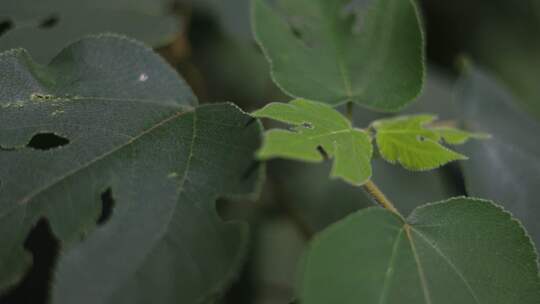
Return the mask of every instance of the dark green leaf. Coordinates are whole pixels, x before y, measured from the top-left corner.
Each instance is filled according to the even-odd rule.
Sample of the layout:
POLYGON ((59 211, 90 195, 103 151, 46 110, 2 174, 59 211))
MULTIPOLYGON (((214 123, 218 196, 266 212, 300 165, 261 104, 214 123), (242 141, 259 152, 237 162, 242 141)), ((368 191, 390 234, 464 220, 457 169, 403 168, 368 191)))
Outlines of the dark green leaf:
POLYGON ((399 110, 414 99, 421 91, 424 74, 424 46, 420 21, 415 3, 411 0, 378 0, 362 1, 340 0, 331 1, 323 0, 283 0, 279 1, 253 0, 253 18, 255 35, 272 65, 274 79, 286 93, 292 96, 325 102, 334 105, 352 101, 376 110, 393 111, 399 110))
POLYGON ((123 0, 84 0, 80 1, 66 0, 3 0, 0 4, 0 21, 7 20, 12 23, 12 28, 0 37, 0 51, 21 47, 29 50, 35 60, 41 63, 47 63, 54 56, 67 44, 88 34, 96 34, 104 32, 113 32, 128 35, 155 47, 162 46, 173 40, 175 34, 179 32, 179 21, 166 11, 168 0, 139 0, 135 1, 123 0))
POLYGON ((197 101, 185 83, 152 51, 130 40, 107 35, 86 38, 68 47, 47 66, 36 65, 22 49, 0 54, 0 69, 5 77, 0 78, 0 178, 0 234, 3 240, 0 249, 0 290, 14 284, 30 266, 30 257, 23 249, 23 242, 31 227, 41 218, 46 218, 63 248, 56 271, 52 295, 54 303, 196 303, 218 293, 231 282, 242 261, 247 233, 245 225, 225 223, 216 215, 215 200, 220 196, 233 196, 254 193, 261 171, 254 167, 253 155, 260 143, 261 125, 229 103, 196 107, 197 101), (111 218, 99 227, 102 194, 107 192, 112 196, 114 204, 111 218))
POLYGON ((461 81, 458 96, 458 101, 462 107, 462 119, 468 129, 478 132, 486 132, 492 134, 492 139, 484 141, 474 141, 464 146, 464 152, 470 157, 469 161, 463 163, 464 172, 467 188, 471 195, 479 196, 498 201, 523 222, 537 244, 540 244, 540 223, 538 216, 540 209, 538 202, 540 195, 540 165, 539 161, 540 151, 540 143, 537 138, 540 131, 540 124, 519 109, 513 97, 500 85, 485 73, 478 69, 471 69, 461 81))
POLYGON ((532 304, 540 302, 540 279, 538 275, 537 255, 531 242, 521 225, 507 213, 488 201, 466 198, 456 198, 446 201, 427 205, 418 208, 405 220, 389 211, 378 208, 365 209, 332 226, 314 239, 304 261, 304 272, 299 290, 301 302, 307 304, 326 303, 354 304, 359 303, 456 304, 476 304, 480 303, 501 304, 532 304))

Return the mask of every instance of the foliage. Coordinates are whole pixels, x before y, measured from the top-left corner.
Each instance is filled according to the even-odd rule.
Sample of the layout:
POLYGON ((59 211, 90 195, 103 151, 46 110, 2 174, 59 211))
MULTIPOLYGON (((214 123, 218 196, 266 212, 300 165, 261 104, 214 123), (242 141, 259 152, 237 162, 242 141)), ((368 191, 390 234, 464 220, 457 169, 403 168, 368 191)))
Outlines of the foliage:
POLYGON ((193 303, 220 291, 227 286, 240 266, 245 250, 247 235, 244 225, 223 223, 215 214, 215 201, 218 196, 248 194, 256 191, 259 172, 251 170, 253 154, 259 143, 260 126, 231 104, 199 106, 187 85, 153 52, 137 43, 121 37, 106 35, 86 38, 68 47, 47 67, 34 64, 25 51, 15 50, 0 55, 0 69, 8 76, 0 79, 2 87, 0 121, 2 132, 0 158, 0 178, 3 182, 0 219, 3 244, 0 250, 1 289, 5 289, 21 278, 31 261, 22 246, 28 232, 42 216, 47 218, 55 235, 63 242, 64 249, 59 259, 51 298, 56 303, 145 303, 152 301, 171 303, 178 301, 193 303), (100 217, 100 198, 108 192, 115 203, 112 219, 103 226, 95 227, 100 217), (43 146, 37 142, 42 136, 53 136, 65 139, 62 146, 43 146))
POLYGON ((539 259, 533 243, 540 244, 537 199, 539 145, 534 139, 540 130, 534 85, 538 43, 534 42, 539 7, 530 1, 508 4, 495 0, 476 12, 482 1, 423 2, 412 0, 43 0, 7 0, 0 3, 0 277, 0 303, 176 303, 197 304, 292 303, 487 303, 524 304, 540 302, 539 259), (448 72, 458 53, 472 50, 475 64, 463 64, 456 91, 454 75, 448 72), (456 22, 442 18, 464 3, 468 14, 456 22), (127 34, 157 49, 168 62, 138 41, 104 31, 127 34), (488 63, 495 77, 480 65, 488 63), (259 119, 269 126, 264 134, 259 119), (465 49, 453 49, 457 40, 465 49), (461 41, 450 34, 460 31, 461 41), (261 182, 269 165, 266 183, 261 182), (235 103, 213 103, 233 99, 235 103))
POLYGON ((353 128, 348 120, 335 110, 323 104, 300 99, 296 99, 288 104, 272 103, 252 114, 256 117, 262 117, 275 119, 295 126, 294 131, 278 130, 271 130, 266 133, 264 144, 258 153, 259 158, 264 159, 279 157, 315 162, 322 161, 324 157, 318 149, 322 149, 330 157, 335 158, 331 176, 339 177, 353 184, 362 185, 371 177, 371 165, 372 147, 369 135, 364 131, 353 128))
POLYGON ((433 122, 436 117, 432 115, 418 115, 414 116, 405 116, 389 119, 374 121, 373 126, 377 133, 376 138, 377 143, 381 156, 390 163, 394 163, 398 162, 407 169, 412 170, 427 170, 437 168, 451 161, 468 159, 465 156, 450 150, 439 144, 442 140, 450 144, 462 144, 471 138, 483 138, 488 137, 482 134, 475 134, 448 127, 429 127, 425 125, 433 122))
POLYGON ((491 140, 478 142, 474 141, 464 146, 463 151, 472 158, 463 164, 463 172, 468 191, 473 195, 495 200, 512 212, 522 221, 537 244, 540 244, 540 224, 537 215, 540 211, 540 207, 535 199, 540 193, 537 186, 540 182, 540 164, 537 159, 540 154, 540 142, 535 139, 540 129, 540 123, 524 112, 518 107, 514 97, 508 90, 479 68, 471 67, 460 80, 457 92, 459 104, 463 110, 460 118, 467 127, 478 132, 488 132, 494 135, 491 140))
POLYGON ((378 110, 387 111, 395 111, 401 109, 418 95, 422 86, 424 74, 423 58, 424 54, 423 36, 415 3, 410 0, 381 0, 359 1, 341 0, 329 1, 287 0, 279 1, 255 0, 253 6, 254 30, 256 37, 272 66, 273 76, 277 83, 289 95, 338 105, 350 101, 378 110))
POLYGON ((153 46, 162 46, 171 42, 179 30, 179 23, 175 17, 165 11, 168 0, 81 0, 77 1, 69 0, 2 0, 0 12, 0 21, 4 21, 9 28, 0 39, 0 51, 21 47, 27 49, 39 63, 47 63, 67 44, 89 34, 98 34, 104 32, 112 32, 124 34, 143 41, 153 46))
POLYGON ((329 228, 314 239, 305 257, 303 279, 300 285, 300 295, 304 303, 358 303, 359 298, 368 303, 461 303, 465 304, 484 303, 538 303, 540 299, 540 283, 534 247, 518 222, 491 202, 467 198, 455 198, 450 200, 426 205, 415 209, 406 220, 389 211, 376 208, 369 208, 354 214, 329 228))

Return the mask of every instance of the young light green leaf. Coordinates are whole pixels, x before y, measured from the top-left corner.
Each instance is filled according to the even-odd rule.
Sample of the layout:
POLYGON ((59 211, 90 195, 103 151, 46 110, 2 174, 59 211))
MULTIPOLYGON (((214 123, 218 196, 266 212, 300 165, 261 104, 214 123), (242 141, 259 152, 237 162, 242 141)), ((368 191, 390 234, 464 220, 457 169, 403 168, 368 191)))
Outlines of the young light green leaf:
POLYGON ((62 250, 57 263, 51 294, 53 303, 197 303, 220 292, 231 282, 241 265, 247 241, 246 226, 236 223, 225 223, 216 215, 215 202, 218 196, 251 194, 256 190, 261 170, 253 170, 253 156, 261 141, 261 126, 249 116, 230 104, 197 105, 197 101, 183 80, 156 54, 139 43, 113 35, 88 37, 69 46, 47 66, 35 64, 24 49, 0 53, 0 160, 0 234, 2 238, 0 249, 0 292, 14 285, 30 267, 31 258, 24 248, 25 239, 36 222, 43 218, 47 220, 55 237, 61 242, 62 250), (111 217, 102 225, 95 227, 102 214, 102 194, 108 192, 114 202, 111 217))
POLYGON ((39 63, 47 63, 67 44, 86 35, 107 32, 112 32, 127 35, 142 41, 154 47, 159 47, 171 42, 180 30, 180 21, 168 11, 170 2, 166 0, 87 0, 83 1, 63 0, 1 0, 0 5, 0 21, 9 20, 11 28, 0 37, 0 51, 21 47, 27 49, 39 63))
POLYGON ((414 115, 412 116, 401 116, 396 118, 384 119, 373 122, 373 127, 376 131, 376 137, 377 145, 382 156, 386 160, 391 163, 399 162, 404 168, 417 171, 434 169, 452 161, 467 159, 466 157, 443 146, 439 143, 443 138, 452 144, 463 142, 472 137, 479 137, 481 136, 450 128, 430 128, 426 125, 434 121, 436 117, 433 115, 414 115))
POLYGON ((488 134, 484 133, 474 133, 448 127, 438 127, 433 129, 433 131, 440 135, 443 140, 447 143, 453 145, 461 145, 467 143, 471 139, 488 139, 492 137, 488 134))
POLYGON ((264 159, 279 157, 312 162, 318 162, 323 160, 323 156, 319 150, 321 147, 334 161, 331 176, 341 178, 354 185, 363 185, 371 176, 371 168, 372 146, 370 137, 365 131, 353 128, 351 124, 342 114, 330 107, 321 103, 300 99, 295 99, 288 104, 280 103, 272 103, 252 114, 256 117, 269 118, 295 126, 292 131, 284 130, 271 130, 266 132, 264 143, 258 154, 259 158, 264 159))
POLYGON ((281 0, 277 1, 261 0, 253 0, 253 20, 255 36, 272 66, 274 80, 287 93, 291 96, 321 101, 333 105, 337 105, 350 101, 381 111, 397 111, 412 101, 420 92, 423 84, 424 70, 424 44, 419 15, 414 0, 370 0, 364 1, 342 0, 281 0))
POLYGON ((313 240, 304 259, 302 277, 299 289, 300 302, 307 304, 325 304, 329 303, 352 304, 362 303, 409 304, 476 304, 480 303, 501 304, 540 304, 540 279, 538 273, 537 255, 534 247, 522 226, 506 212, 489 201, 467 198, 455 198, 450 200, 418 207, 406 220, 386 210, 379 208, 364 209, 333 225, 313 240))

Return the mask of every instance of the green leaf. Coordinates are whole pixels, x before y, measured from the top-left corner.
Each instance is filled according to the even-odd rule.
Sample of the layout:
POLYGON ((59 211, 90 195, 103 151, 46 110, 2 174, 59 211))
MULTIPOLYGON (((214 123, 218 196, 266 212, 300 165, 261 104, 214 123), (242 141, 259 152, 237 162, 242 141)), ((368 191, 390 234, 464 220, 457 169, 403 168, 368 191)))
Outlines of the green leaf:
POLYGON ((540 303, 540 279, 538 273, 537 254, 524 229, 512 216, 490 202, 471 198, 455 198, 450 200, 418 207, 406 220, 382 208, 370 208, 359 212, 332 226, 313 240, 304 260, 304 269, 299 289, 301 302, 307 304, 327 303, 354 304, 359 303, 456 304, 476 304, 480 303, 501 304, 531 304, 540 303))
POLYGON ((4 290, 18 281, 30 266, 31 258, 23 246, 29 231, 39 219, 45 218, 62 247, 52 286, 53 303, 195 303, 214 296, 228 286, 241 266, 247 241, 246 226, 238 223, 225 223, 216 215, 215 202, 217 197, 250 194, 257 190, 260 170, 253 170, 253 156, 260 143, 261 126, 255 120, 228 103, 196 107, 197 101, 185 83, 159 56, 140 44, 117 36, 106 35, 86 38, 69 46, 46 67, 34 63, 25 50, 14 50, 0 54, 0 119, 0 234, 2 238, 0 249, 0 289, 4 290), (111 219, 97 226, 104 194, 109 193, 114 201, 111 219))
POLYGON ((493 138, 487 141, 474 141, 464 146, 463 151, 472 158, 463 164, 463 171, 468 192, 472 195, 485 197, 499 202, 523 222, 538 246, 540 246, 540 223, 538 216, 540 209, 538 202, 540 195, 540 164, 539 160, 540 152, 540 143, 537 139, 540 132, 540 123, 534 120, 532 116, 524 112, 518 107, 518 103, 508 90, 483 70, 476 68, 471 68, 460 81, 456 95, 461 108, 461 119, 468 129, 478 132, 486 132, 493 134, 493 138))
POLYGON ((180 30, 179 21, 167 10, 169 2, 168 0, 88 0, 81 1, 63 0, 1 0, 0 5, 0 22, 5 21, 10 22, 12 28, 0 37, 0 51, 21 47, 26 49, 32 54, 34 59, 41 63, 48 63, 64 46, 73 41, 89 34, 97 34, 105 32, 113 32, 130 36, 155 47, 163 46, 172 41, 180 30))
POLYGON ((299 99, 295 99, 288 104, 280 103, 272 103, 252 114, 256 117, 269 118, 295 126, 292 131, 282 130, 271 130, 266 132, 263 146, 258 152, 258 158, 267 159, 278 157, 311 162, 319 162, 323 160, 323 156, 317 148, 321 147, 334 161, 331 176, 341 178, 354 185, 362 185, 371 177, 371 168, 372 146, 370 137, 365 131, 353 128, 350 122, 339 112, 321 103, 299 99))
POLYGON ((472 137, 480 137, 483 135, 477 135, 450 128, 429 128, 426 125, 434 121, 437 116, 431 115, 414 115, 412 116, 401 116, 396 118, 384 119, 373 122, 373 126, 376 131, 376 137, 377 145, 381 154, 384 159, 393 164, 399 162, 404 168, 415 171, 422 170, 430 170, 441 166, 451 161, 467 159, 466 157, 447 148, 439 143, 443 138, 448 142, 452 144, 457 144, 463 142, 472 137))
POLYGON ((454 145, 461 145, 467 143, 471 139, 488 139, 492 137, 486 133, 473 133, 453 128, 447 127, 439 127, 437 128, 433 128, 433 132, 434 131, 441 136, 441 137, 446 143, 454 145))
POLYGON ((362 1, 340 0, 283 0, 277 1, 253 0, 253 21, 256 38, 271 63, 274 80, 287 93, 291 96, 321 101, 333 105, 337 105, 351 101, 373 109, 385 111, 397 111, 413 100, 421 91, 424 74, 424 46, 422 30, 416 5, 413 0, 374 0, 362 1))

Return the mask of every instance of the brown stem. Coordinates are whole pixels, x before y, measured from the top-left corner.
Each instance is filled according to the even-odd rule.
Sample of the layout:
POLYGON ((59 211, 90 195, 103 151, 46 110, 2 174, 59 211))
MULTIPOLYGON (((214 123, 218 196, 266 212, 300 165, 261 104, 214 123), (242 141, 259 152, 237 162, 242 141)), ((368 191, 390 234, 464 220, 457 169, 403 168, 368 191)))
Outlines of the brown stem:
POLYGON ((363 185, 364 190, 379 204, 386 209, 400 216, 401 216, 400 212, 397 209, 393 204, 384 194, 373 181, 369 180, 366 184, 363 185))

